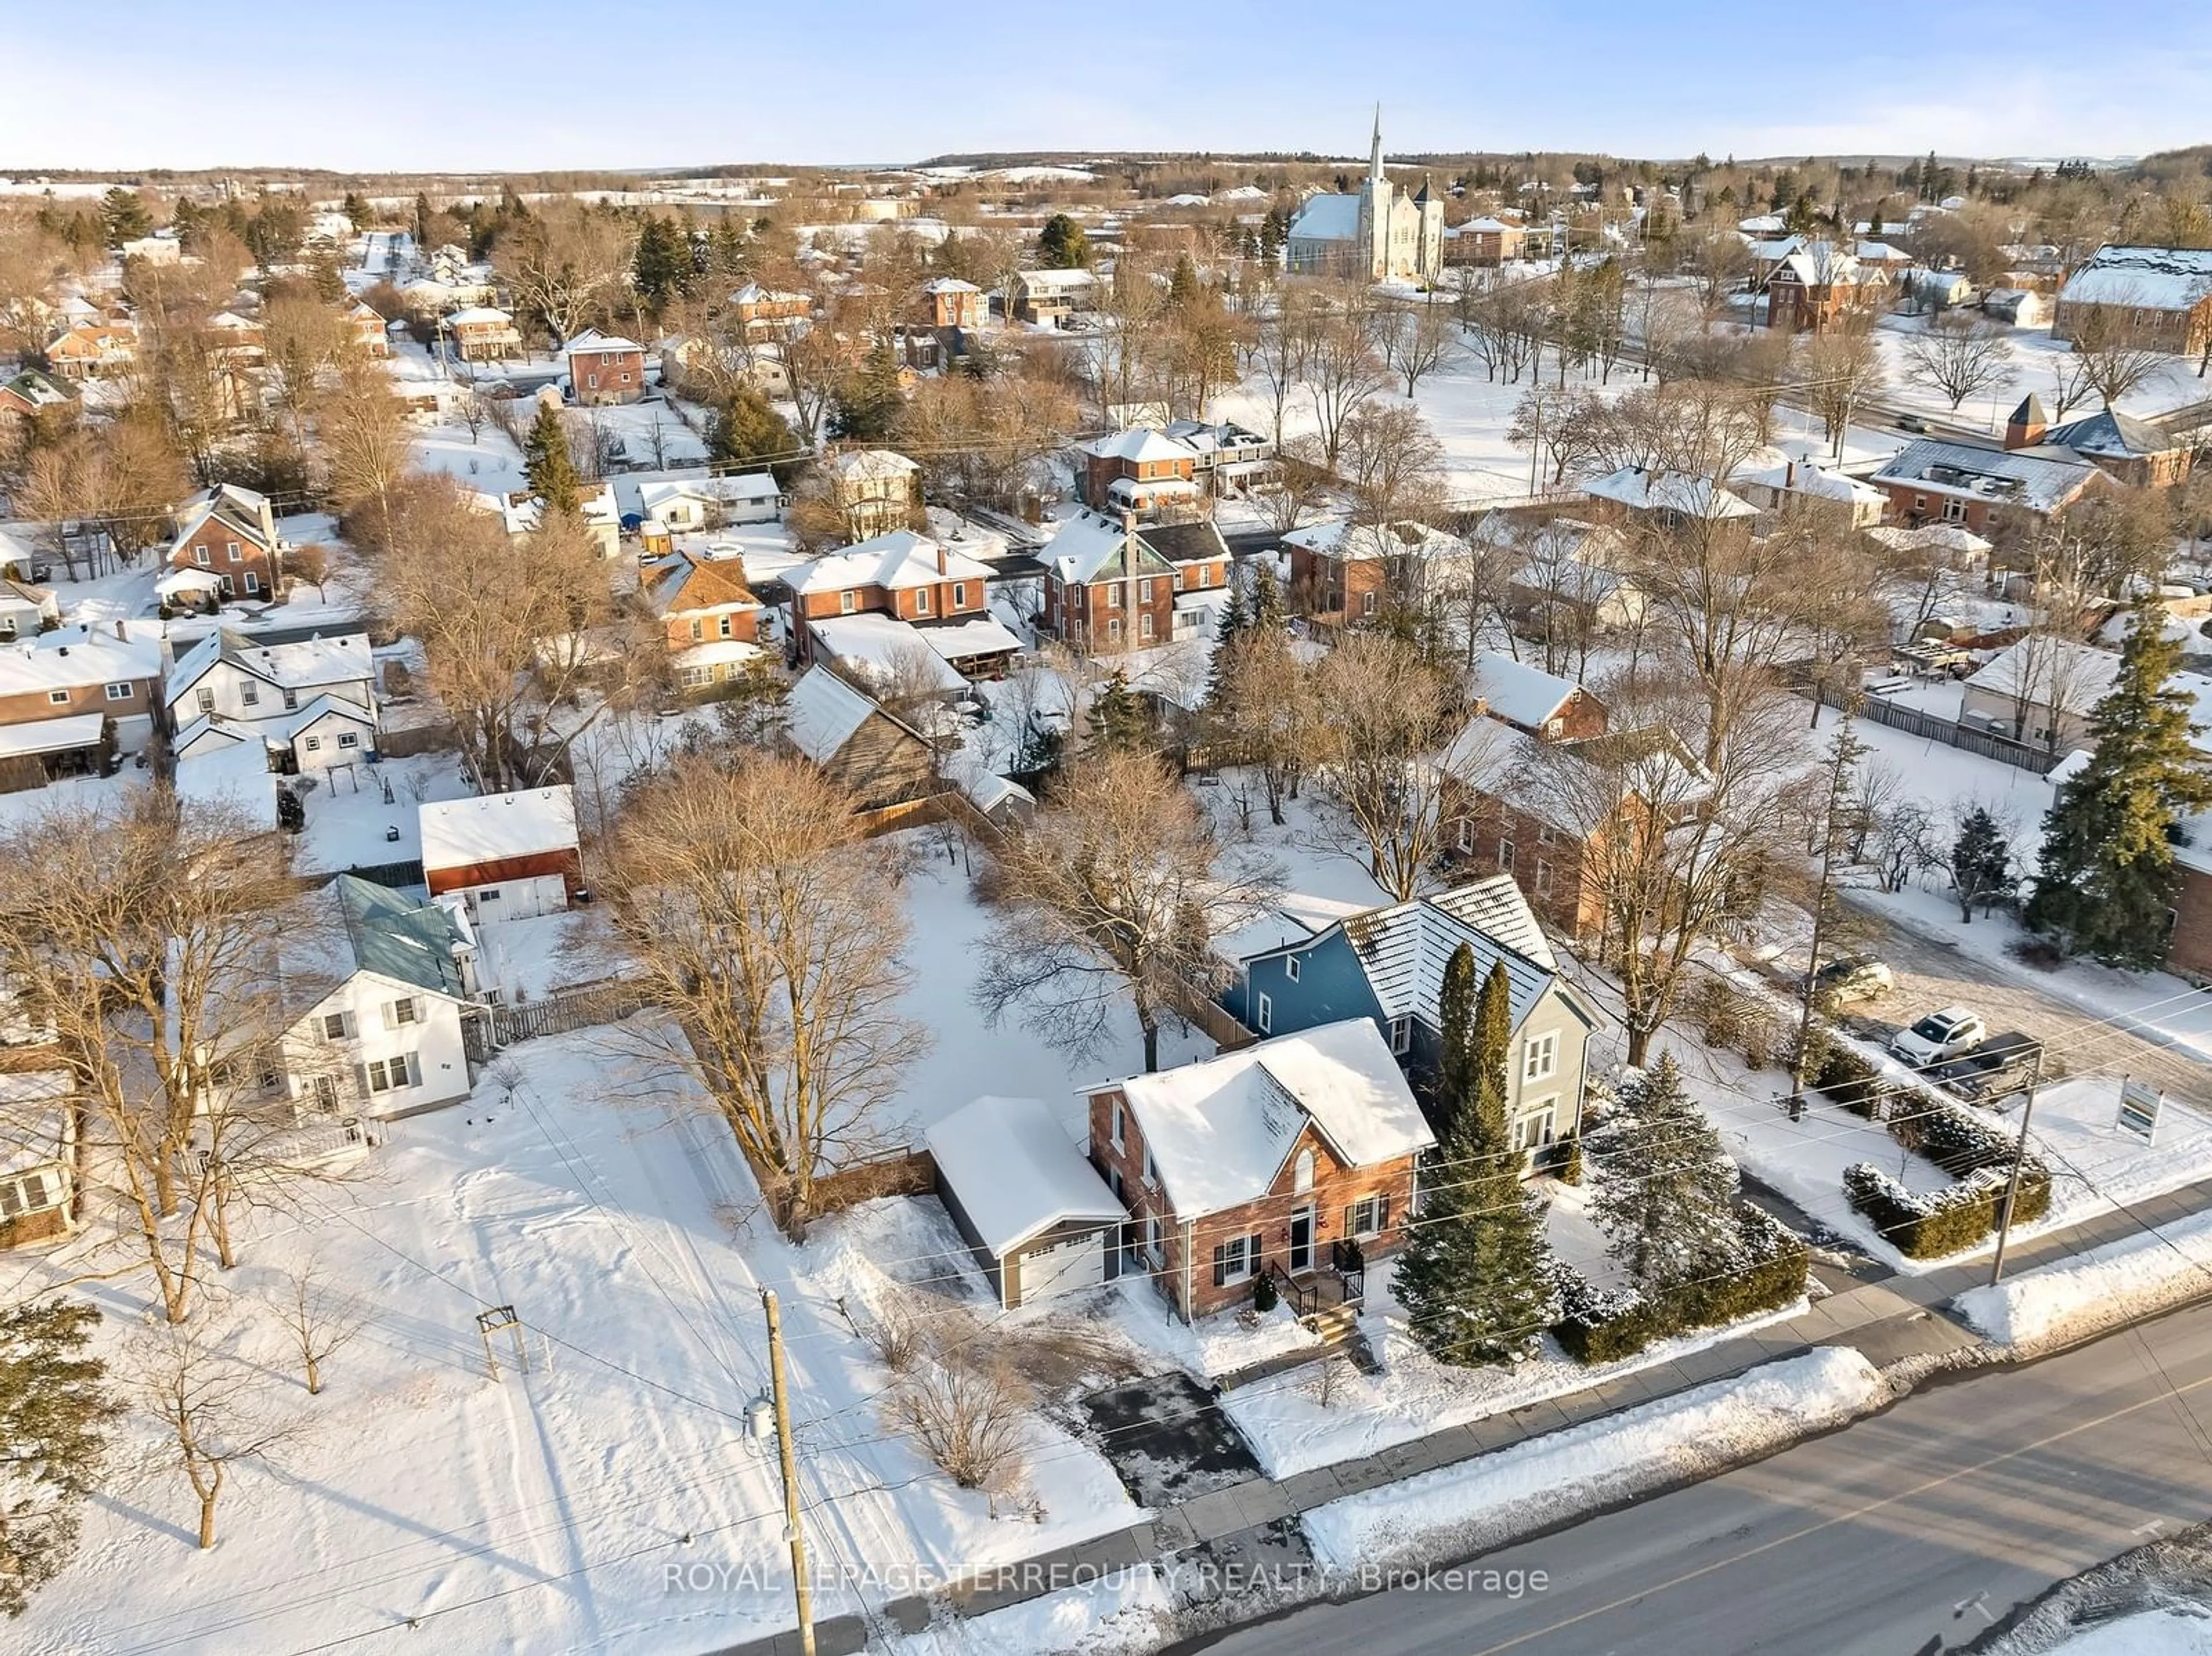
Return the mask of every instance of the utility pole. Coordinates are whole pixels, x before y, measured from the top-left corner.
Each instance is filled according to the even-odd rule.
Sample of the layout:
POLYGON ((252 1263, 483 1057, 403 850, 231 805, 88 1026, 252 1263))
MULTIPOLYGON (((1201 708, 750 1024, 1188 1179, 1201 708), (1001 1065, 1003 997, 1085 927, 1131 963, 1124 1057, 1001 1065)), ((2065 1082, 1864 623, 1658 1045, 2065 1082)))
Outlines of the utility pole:
POLYGON ((2043 1048, 2038 1043, 2022 1107, 2021 1119, 1998 1228, 1989 1284, 1994 1288, 2000 1281, 2031 1120, 2043 1062, 2043 1048))
POLYGON ((817 1656, 811 1610, 811 1592, 802 1526, 797 1467, 787 1397, 784 1356, 777 1298, 773 1290, 763 1289, 761 1295, 768 1329, 772 1392, 785 1500, 786 1526, 794 1580, 794 1592, 802 1656, 817 1656))

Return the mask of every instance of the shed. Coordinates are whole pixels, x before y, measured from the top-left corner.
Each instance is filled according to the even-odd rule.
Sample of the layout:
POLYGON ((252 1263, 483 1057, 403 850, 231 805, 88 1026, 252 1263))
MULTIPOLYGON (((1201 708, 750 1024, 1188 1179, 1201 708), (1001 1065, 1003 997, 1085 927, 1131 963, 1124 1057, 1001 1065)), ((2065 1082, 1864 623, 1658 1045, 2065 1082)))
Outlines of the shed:
POLYGON ((921 798, 936 789, 937 757, 926 737, 818 663, 793 684, 787 699, 786 738, 791 746, 855 796, 861 810, 874 810, 921 798))
POLYGON ((525 919, 563 909, 580 888, 580 856, 572 788, 562 786, 423 804, 419 811, 425 882, 432 896, 462 892, 472 915, 483 919, 525 919))
POLYGON ((937 1191, 1006 1308, 1103 1285, 1112 1233, 1127 1216, 1126 1210, 1044 1103, 1037 1100, 985 1095, 939 1120, 926 1138, 937 1168, 937 1191))

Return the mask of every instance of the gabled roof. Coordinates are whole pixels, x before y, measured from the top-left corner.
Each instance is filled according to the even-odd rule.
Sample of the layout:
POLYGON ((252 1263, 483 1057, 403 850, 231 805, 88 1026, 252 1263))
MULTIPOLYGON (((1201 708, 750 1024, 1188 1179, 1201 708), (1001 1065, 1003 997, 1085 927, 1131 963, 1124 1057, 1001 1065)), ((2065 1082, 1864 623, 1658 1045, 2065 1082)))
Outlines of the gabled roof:
POLYGON ((422 804, 419 813, 423 862, 427 870, 459 867, 506 858, 576 849, 579 844, 572 787, 564 784, 537 789, 422 804))
POLYGON ((2117 458, 2133 458, 2172 452, 2188 446, 2148 422, 2109 409, 2047 431, 2044 441, 2050 446, 2068 448, 2083 453, 2117 458))
POLYGON ((1942 492, 2018 504, 2046 513, 2065 503, 2092 478, 2101 475, 2092 463, 2070 452, 2045 444, 2033 449, 2002 451, 1934 439, 1920 439, 1906 446, 1872 475, 1875 482, 1894 482, 1942 492))
POLYGON ((2048 416, 2038 392, 2030 391, 2008 416, 2008 424, 2022 427, 2048 428, 2048 416))
POLYGON ((871 585, 890 591, 929 585, 940 581, 988 579, 992 572, 988 566, 930 537, 900 529, 823 555, 787 573, 786 580, 795 593, 836 591, 871 585))
POLYGON ((64 382, 37 368, 27 368, 0 386, 34 408, 59 405, 76 400, 77 393, 64 382))
POLYGON ((920 733, 820 664, 812 666, 793 684, 786 699, 786 736, 796 749, 817 765, 826 765, 872 715, 881 715, 919 741, 926 740, 920 733))
POLYGON ((1126 1210, 1044 1103, 1037 1100, 986 1095, 975 1100, 931 1125, 925 1137, 939 1172, 984 1247, 1000 1257, 1054 1225, 1074 1221, 1107 1224, 1126 1217, 1126 1210))
POLYGON ((1717 486, 1711 479, 1674 471, 1628 466, 1583 482, 1583 489, 1592 497, 1611 500, 1633 509, 1668 511, 1686 518, 1720 519, 1756 517, 1756 509, 1728 490, 1717 486))
POLYGON ((1328 192, 1310 197, 1291 219, 1286 233, 1291 239, 1349 241, 1358 235, 1359 198, 1357 195, 1328 192))
POLYGON ((1557 971, 1558 960, 1523 893, 1510 874, 1498 873, 1459 887, 1429 900, 1440 910, 1500 943, 1547 970, 1557 971))
POLYGON ((217 628, 178 660, 166 681, 166 698, 173 704, 220 662, 279 689, 301 691, 321 687, 369 683, 374 680, 374 662, 366 633, 356 633, 329 638, 318 637, 278 645, 262 645, 231 628, 217 628))
POLYGON ((679 552, 653 571, 650 601, 657 615, 727 607, 761 608, 760 603, 744 584, 742 559, 702 561, 679 552))
POLYGON ((331 887, 356 964, 361 969, 457 1000, 465 998, 466 988, 455 950, 471 943, 448 908, 436 902, 421 901, 350 875, 340 875, 331 887))
POLYGON ((449 314, 443 318, 448 326, 486 325, 511 324, 513 320, 511 313, 494 307, 479 306, 463 308, 449 314))
POLYGON ((1473 691, 1495 718, 1537 731, 1566 704, 1581 687, 1575 681, 1550 673, 1498 652, 1486 651, 1479 654, 1471 674, 1473 691))
POLYGON ((595 329, 588 329, 568 341, 564 349, 569 355, 642 353, 644 348, 635 342, 622 337, 605 334, 595 329))
POLYGON ((1133 545, 1139 570, 1156 573, 1170 570, 1168 561, 1149 545, 1142 535, 1115 519, 1085 510, 1062 522, 1052 540, 1038 549, 1036 556, 1063 581, 1081 585, 1121 573, 1127 549, 1133 545))
POLYGON ((1158 431, 1145 428, 1132 428, 1085 443, 1082 446, 1085 452, 1095 458, 1119 459, 1133 463, 1149 463, 1194 460, 1194 451, 1188 445, 1174 440, 1158 431))
POLYGON ((1285 545, 1349 561, 1402 558, 1423 560, 1465 555, 1468 543, 1449 534, 1412 521, 1354 526, 1348 519, 1331 519, 1286 533, 1281 537, 1285 545))
POLYGON ((1828 470, 1809 461, 1788 462, 1735 473, 1731 481, 1759 484, 1778 491, 1817 498, 1879 506, 1887 498, 1880 491, 1844 473, 1828 470))
POLYGON ((878 448, 850 452, 835 457, 827 463, 827 468, 843 482, 874 482, 890 481, 911 476, 920 470, 917 462, 890 450, 878 448))
POLYGON ((2059 295, 2060 302, 2124 305, 2148 309, 2185 311, 2212 294, 2212 250, 2108 244, 2103 246, 2068 280, 2059 295))
POLYGON ((923 283, 921 291, 933 294, 980 294, 982 290, 975 285, 955 277, 941 276, 923 283))
POLYGON ((1436 1141, 1382 1034, 1364 1017, 1274 1038, 1217 1058, 1118 1082, 1176 1216, 1187 1222, 1264 1197, 1283 1169, 1302 1131, 1310 1125, 1341 1162, 1352 1168, 1375 1167, 1432 1147, 1436 1141))

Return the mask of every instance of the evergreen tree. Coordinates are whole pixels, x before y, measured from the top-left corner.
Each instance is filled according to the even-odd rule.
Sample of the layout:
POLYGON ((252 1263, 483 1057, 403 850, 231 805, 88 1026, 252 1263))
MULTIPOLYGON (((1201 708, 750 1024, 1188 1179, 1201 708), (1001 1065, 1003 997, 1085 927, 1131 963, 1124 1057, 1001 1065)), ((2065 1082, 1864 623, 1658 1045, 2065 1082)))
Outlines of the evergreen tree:
POLYGON ((525 443, 526 472, 532 493, 544 500, 547 511, 573 515, 579 511, 579 479, 560 411, 549 403, 542 405, 525 443))
POLYGON ((430 249, 429 242, 431 210, 426 193, 418 191, 413 208, 412 235, 418 252, 427 255, 430 249))
POLYGON ((1439 996, 1439 1038, 1435 1113, 1440 1138, 1451 1133, 1463 1114, 1478 1107, 1476 1095, 1480 1084, 1477 1007, 1483 990, 1479 986, 1474 957, 1471 947, 1462 942, 1448 960, 1439 996))
POLYGON ((1266 562, 1255 562, 1253 570, 1253 589, 1250 610, 1250 629, 1255 633, 1274 634, 1285 629, 1287 622, 1281 591, 1272 567, 1266 562))
POLYGON ((1507 1066, 1511 1046, 1510 982, 1504 965, 1499 960, 1484 979, 1476 1009, 1474 1044, 1475 1070, 1473 1098, 1486 1140, 1503 1150, 1509 1148, 1507 1066))
POLYGON ((681 295, 691 276, 691 253, 688 242, 672 221, 649 214, 643 218, 632 260, 632 282, 649 309, 657 313, 681 295))
POLYGON ((374 218, 373 211, 365 199, 356 191, 348 191, 343 198, 341 210, 344 212, 351 226, 356 230, 363 229, 374 218))
POLYGON ((1146 750, 1152 744, 1151 723, 1144 701, 1129 685, 1124 670, 1117 666, 1093 699, 1090 711, 1090 732, 1085 752, 1093 757, 1113 752, 1146 750))
POLYGON ((740 385, 725 399, 710 421, 708 436, 710 459, 750 466, 765 466, 784 481, 796 464, 798 442, 787 422, 778 414, 764 394, 752 385, 740 385))
POLYGON ((1087 237, 1083 228, 1063 212, 1050 217, 1038 234, 1038 252, 1041 263, 1046 268, 1072 269, 1087 265, 1091 258, 1087 237))
POLYGON ((1622 1088, 1602 1176, 1591 1199, 1593 1218, 1607 1240, 1609 1252, 1637 1288, 1649 1293, 1724 1271, 1740 1260, 1736 1218, 1737 1177, 1714 1129, 1688 1098, 1671 1051, 1665 1051, 1652 1066, 1622 1088))
POLYGON ((1243 597, 1241 585, 1232 573, 1226 599, 1216 622, 1216 646, 1210 663, 1206 707, 1218 710, 1221 706, 1236 669, 1238 652, 1252 623, 1243 597))
POLYGON ((856 371, 848 376, 841 387, 831 422, 831 434, 838 438, 861 442, 879 442, 889 439, 905 403, 899 386, 897 364, 888 345, 878 344, 872 348, 856 371))
POLYGON ((84 1355, 100 1313, 84 1303, 52 1300, 23 1303, 0 1313, 0 1614, 21 1616, 32 1592, 68 1564, 78 1530, 81 1501, 89 1491, 105 1447, 104 1427, 119 1411, 104 1389, 105 1367, 100 1360, 84 1355))
POLYGON ((1168 303, 1171 308, 1181 310, 1188 308, 1198 297, 1201 290, 1194 264, 1188 252, 1179 254, 1171 275, 1168 293, 1168 303))
POLYGON ((2166 687, 2179 663, 2181 646, 2164 635, 2165 611, 2153 595, 2137 604, 2112 690, 2094 707, 2090 721, 2091 758, 2061 789, 2045 817, 2037 883, 2025 916, 2029 925, 2106 964, 2140 970, 2162 964, 2178 885, 2172 839, 2181 815, 2212 807, 2212 781, 2191 740, 2191 697, 2166 687))
POLYGON ((139 192, 118 185, 109 189, 102 198, 102 218, 108 246, 118 247, 126 241, 140 239, 152 234, 153 221, 139 192))
POLYGON ((1963 923, 1971 923, 1975 902, 1989 903, 2009 892, 2016 883, 2011 872, 2010 844, 1987 809, 1978 805, 1969 810, 1961 822, 1950 853, 1950 863, 1963 923))

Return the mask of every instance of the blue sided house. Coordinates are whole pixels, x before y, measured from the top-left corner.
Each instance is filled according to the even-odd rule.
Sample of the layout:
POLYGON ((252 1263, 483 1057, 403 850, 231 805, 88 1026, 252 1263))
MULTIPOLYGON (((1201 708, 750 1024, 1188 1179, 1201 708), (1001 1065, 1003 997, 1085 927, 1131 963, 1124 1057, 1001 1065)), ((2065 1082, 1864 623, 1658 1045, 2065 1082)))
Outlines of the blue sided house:
POLYGON ((1376 1025, 1424 1105, 1431 1098, 1440 1039, 1438 1006, 1447 962, 1462 943, 1474 953, 1479 980, 1502 962, 1509 982, 1514 1053, 1508 1069, 1509 1110, 1514 1141, 1536 1166, 1552 1144, 1577 1129, 1583 1100, 1586 1045, 1599 1020, 1595 1010, 1564 980, 1556 956, 1511 876, 1502 873, 1442 894, 1359 913, 1244 956, 1221 1001, 1243 1024, 1265 1036, 1291 1034, 1358 1016, 1376 1025))

